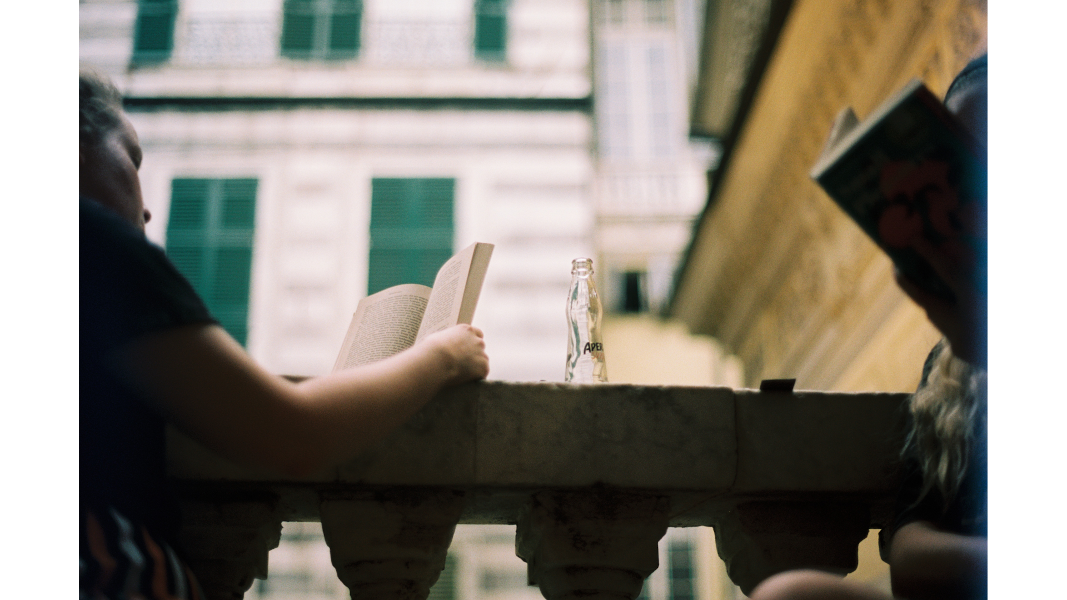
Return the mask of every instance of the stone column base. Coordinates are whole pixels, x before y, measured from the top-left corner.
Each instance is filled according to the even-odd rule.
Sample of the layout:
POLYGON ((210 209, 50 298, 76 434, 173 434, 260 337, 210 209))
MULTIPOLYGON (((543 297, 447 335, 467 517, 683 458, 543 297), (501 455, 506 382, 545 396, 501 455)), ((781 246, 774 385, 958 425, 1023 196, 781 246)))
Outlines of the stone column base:
POLYGON ((719 518, 714 525, 716 544, 719 555, 725 562, 730 579, 747 595, 763 580, 780 572, 802 568, 816 569, 843 575, 854 571, 858 565, 858 545, 869 533, 870 516, 868 506, 860 503, 751 501, 739 503, 719 518))
POLYGON ((516 554, 528 564, 529 583, 538 585, 546 600, 593 599, 633 600, 639 595, 644 581, 658 566, 658 541, 666 533, 668 520, 668 500, 660 497, 602 490, 589 492, 544 492, 536 494, 520 515, 516 534, 516 554))
POLYGON ((186 552, 189 565, 197 577, 208 600, 240 600, 256 578, 266 578, 268 573, 268 552, 279 545, 282 522, 276 511, 273 499, 266 498, 261 501, 250 500, 232 501, 202 501, 184 500, 180 504, 184 525, 178 539, 186 552))
POLYGON ((350 589, 352 600, 425 600, 444 567, 448 549, 464 506, 464 494, 452 491, 401 491, 383 492, 323 498, 320 509, 323 532, 331 553, 331 559, 340 579, 350 589))

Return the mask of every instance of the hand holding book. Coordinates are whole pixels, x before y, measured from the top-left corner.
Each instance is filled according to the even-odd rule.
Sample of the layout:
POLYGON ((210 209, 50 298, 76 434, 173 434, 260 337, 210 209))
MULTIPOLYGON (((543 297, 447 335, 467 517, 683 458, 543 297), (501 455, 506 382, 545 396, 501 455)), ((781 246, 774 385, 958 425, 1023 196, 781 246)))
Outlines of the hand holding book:
POLYGON ((850 109, 843 110, 835 121, 828 144, 811 175, 893 260, 898 281, 905 292, 926 310, 931 320, 949 339, 958 355, 984 365, 986 273, 986 149, 919 80, 913 80, 860 123, 850 109))
POLYGON ((447 374, 445 385, 447 386, 485 378, 489 371, 489 361, 485 349, 482 331, 468 324, 458 324, 438 331, 425 337, 420 343, 430 346, 439 358, 439 363, 447 374))
POLYGON ((405 284, 392 287, 362 299, 358 304, 334 367, 334 372, 357 366, 372 363, 396 354, 455 325, 471 323, 494 246, 486 243, 474 243, 459 252, 445 263, 438 272, 432 288, 416 284, 405 284))

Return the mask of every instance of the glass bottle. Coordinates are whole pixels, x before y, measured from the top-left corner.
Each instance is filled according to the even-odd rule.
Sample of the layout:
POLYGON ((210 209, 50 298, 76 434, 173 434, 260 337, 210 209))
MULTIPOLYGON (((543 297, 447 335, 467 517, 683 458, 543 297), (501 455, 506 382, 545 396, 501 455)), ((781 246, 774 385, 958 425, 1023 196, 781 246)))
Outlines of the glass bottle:
POLYGON ((602 313, 602 305, 592 278, 592 258, 576 258, 572 264, 572 276, 567 305, 568 331, 568 348, 565 375, 565 382, 582 383, 607 383, 607 375, 603 342, 600 329, 602 313))

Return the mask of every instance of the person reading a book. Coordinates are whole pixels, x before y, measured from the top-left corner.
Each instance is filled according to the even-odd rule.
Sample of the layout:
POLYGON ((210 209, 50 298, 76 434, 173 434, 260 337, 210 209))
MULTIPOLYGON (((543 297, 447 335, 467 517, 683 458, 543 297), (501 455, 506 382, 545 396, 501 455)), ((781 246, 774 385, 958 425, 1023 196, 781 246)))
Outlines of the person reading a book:
MULTIPOLYGON (((986 597, 987 548, 986 423, 986 311, 984 214, 974 214, 957 219, 968 234, 980 241, 976 252, 967 252, 954 245, 934 243, 920 235, 907 241, 927 261, 952 291, 952 299, 929 293, 897 271, 896 279, 904 291, 921 306, 944 337, 928 355, 919 387, 909 402, 908 429, 903 455, 903 479, 892 524, 881 531, 879 540, 882 557, 889 565, 893 595, 913 600, 986 597)), ((777 574, 758 585, 751 594, 752 600, 878 600, 887 598, 881 591, 819 571, 802 570, 777 574)), ((985 56, 971 62, 954 80, 945 96, 945 104, 984 149, 986 142, 987 65, 985 56)))
POLYGON ((138 170, 142 156, 137 134, 123 111, 119 91, 105 78, 83 67, 79 77, 80 306, 80 598, 202 598, 194 577, 175 550, 177 508, 165 484, 164 425, 171 424, 225 458, 294 478, 307 475, 351 459, 406 421, 442 388, 487 377, 489 365, 481 330, 459 324, 430 335, 410 349, 377 362, 296 383, 262 369, 214 320, 199 297, 158 247, 145 238, 144 225, 151 217, 142 200, 138 170))

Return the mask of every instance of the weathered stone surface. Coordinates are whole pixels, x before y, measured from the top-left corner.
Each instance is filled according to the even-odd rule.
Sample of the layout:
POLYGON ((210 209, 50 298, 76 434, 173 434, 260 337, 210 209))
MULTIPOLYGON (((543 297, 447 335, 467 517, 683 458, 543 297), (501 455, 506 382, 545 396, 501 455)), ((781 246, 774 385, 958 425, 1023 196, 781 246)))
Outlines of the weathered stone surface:
POLYGON ((448 549, 463 507, 464 494, 449 490, 422 489, 385 491, 375 493, 331 494, 325 496, 321 505, 321 521, 326 542, 330 548, 332 562, 340 579, 350 590, 353 600, 388 598, 394 600, 424 600, 443 569, 448 549))
POLYGON ((720 515, 715 525, 715 537, 718 554, 725 561, 730 579, 747 595, 763 580, 777 573, 792 569, 809 568, 844 575, 856 569, 858 563, 857 546, 869 533, 870 515, 866 505, 858 503, 809 501, 743 501, 720 515))
POLYGON ((183 522, 179 541, 186 552, 188 561, 209 600, 240 600, 256 578, 266 578, 268 574, 268 552, 279 545, 282 519, 276 508, 277 500, 268 494, 258 498, 206 500, 183 500, 180 504, 183 522))
POLYGON ((900 445, 904 414, 901 409, 901 394, 830 394, 817 392, 763 393, 752 390, 741 390, 736 393, 738 476, 732 487, 735 493, 789 491, 869 493, 873 491, 892 488, 896 456, 900 445))
POLYGON ((339 469, 339 481, 351 483, 371 483, 377 485, 472 485, 476 483, 475 469, 476 451, 481 436, 476 428, 476 409, 489 391, 484 384, 469 384, 443 391, 402 428, 378 445, 339 469))
POLYGON ((238 468, 174 432, 170 451, 171 476, 187 482, 271 491, 278 496, 285 519, 316 519, 318 490, 438 487, 464 490, 471 500, 461 522, 512 523, 529 495, 541 489, 578 489, 598 485, 625 490, 641 490, 672 497, 680 510, 672 518, 672 525, 710 525, 722 502, 735 495, 820 492, 861 495, 884 507, 893 488, 903 394, 766 393, 719 388, 485 382, 458 387, 439 396, 402 428, 358 459, 336 470, 334 476, 280 481, 277 477, 238 468))
POLYGON ((586 486, 598 483, 617 487, 703 489, 729 486, 735 475, 733 392, 727 388, 646 387, 625 385, 511 384, 486 385, 479 407, 477 481, 483 485, 544 487, 547 483, 554 487, 586 486))
POLYGON ((256 561, 267 554, 257 523, 269 521, 276 532, 280 520, 322 520, 338 572, 355 596, 420 598, 439 574, 455 523, 520 523, 518 548, 546 595, 560 599, 581 588, 616 598, 631 597, 655 564, 655 543, 666 526, 715 526, 721 550, 737 583, 755 581, 788 567, 813 566, 844 571, 855 567, 857 545, 869 528, 884 525, 892 502, 903 394, 768 393, 717 388, 481 382, 456 388, 430 402, 425 410, 367 454, 335 471, 340 476, 301 480, 273 480, 226 463, 212 464, 212 454, 190 442, 170 446, 172 475, 201 499, 267 494, 272 499, 241 515, 191 514, 185 536, 215 553, 202 553, 202 561, 232 560, 231 565, 202 562, 217 589, 228 595, 265 571, 256 561), (232 518, 241 528, 225 529, 232 518))
POLYGON ((657 541, 666 533, 669 505, 668 498, 598 489, 568 493, 544 492, 534 495, 519 517, 516 539, 516 554, 527 562, 530 584, 537 584, 546 600, 572 598, 616 598, 632 600, 640 593, 643 581, 658 567, 657 541))

